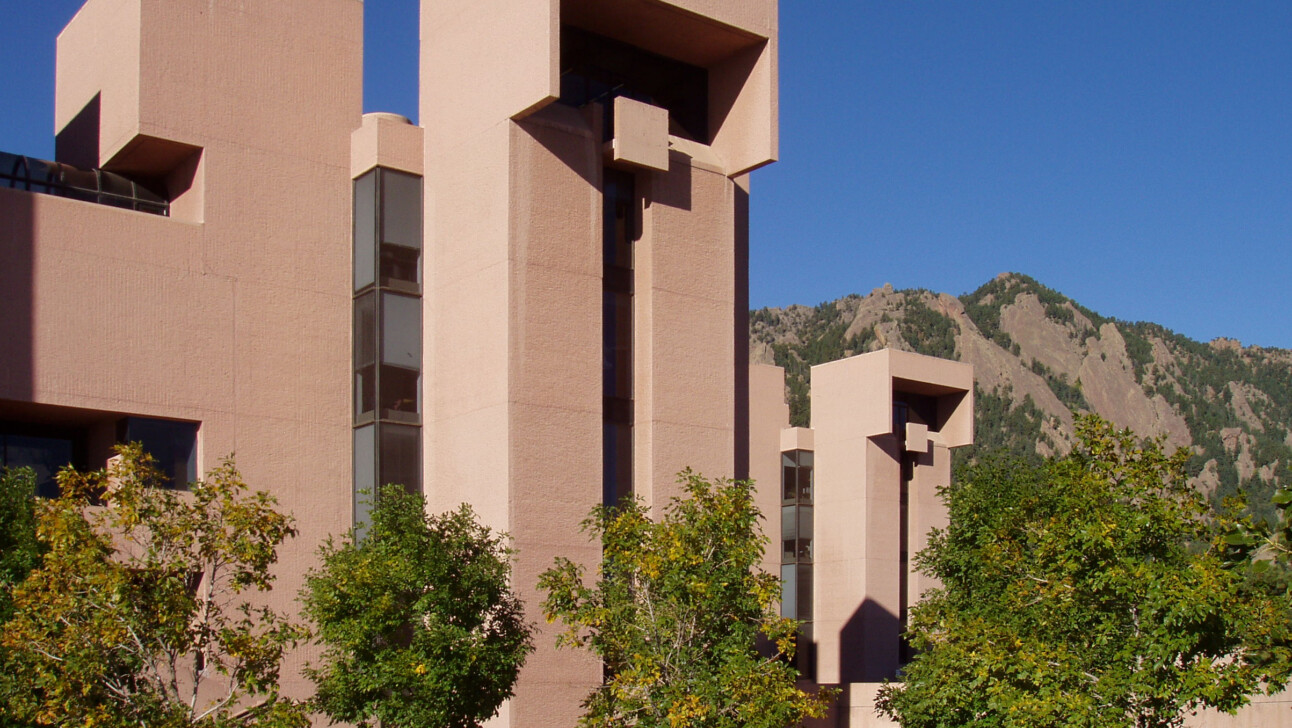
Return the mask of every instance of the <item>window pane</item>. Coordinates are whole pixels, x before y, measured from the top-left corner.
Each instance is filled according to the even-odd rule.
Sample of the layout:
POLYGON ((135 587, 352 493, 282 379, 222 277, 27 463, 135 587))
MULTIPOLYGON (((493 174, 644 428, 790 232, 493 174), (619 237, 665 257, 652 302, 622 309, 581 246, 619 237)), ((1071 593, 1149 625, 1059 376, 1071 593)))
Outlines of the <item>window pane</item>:
POLYGON ((421 299, 391 293, 382 293, 382 363, 420 371, 422 355, 421 346, 421 299))
POLYGON ((123 442, 138 442, 156 461, 157 467, 167 479, 169 488, 187 489, 189 483, 196 479, 196 437, 198 425, 194 423, 135 417, 130 417, 123 420, 119 439, 123 442))
POLYGON ((811 561, 813 557, 813 507, 803 505, 797 507, 798 542, 797 555, 800 561, 811 561))
POLYGON ((14 435, 0 435, 0 464, 13 468, 30 467, 35 471, 37 494, 43 497, 57 497, 59 492, 54 475, 63 467, 73 463, 74 457, 74 445, 71 439, 14 435))
POLYGON ((356 422, 361 418, 375 416, 376 406, 376 312, 375 308, 376 294, 369 292, 354 300, 353 342, 353 364, 355 372, 353 385, 354 415, 356 422))
POLYGON ((791 562, 795 561, 796 545, 796 506, 783 506, 781 519, 782 561, 791 562))
POLYGON ((607 290, 603 294, 603 396, 632 400, 632 324, 632 295, 607 290))
POLYGON ((798 496, 799 502, 809 504, 813 502, 813 467, 810 465, 800 465, 798 469, 798 496))
POLYGON ((632 469, 633 463, 632 444, 633 430, 630 422, 617 422, 609 419, 603 423, 603 504, 612 507, 632 495, 632 469))
POLYGON ((380 273, 382 285, 412 292, 418 292, 420 283, 419 268, 420 250, 416 249, 388 244, 382 244, 380 251, 380 273))
POLYGON ((797 581, 796 577, 798 567, 792 564, 788 564, 781 567, 782 594, 781 603, 781 616, 789 618, 797 618, 798 613, 796 608, 798 603, 797 592, 797 581))
POLYGON ((356 371, 354 378, 354 417, 356 422, 372 418, 376 416, 376 365, 365 367, 356 371))
POLYGON ((384 365, 381 368, 380 382, 381 394, 381 417, 415 423, 420 422, 419 393, 420 373, 416 370, 384 365))
POLYGON ((799 565, 795 567, 797 575, 796 608, 797 619, 811 620, 813 612, 812 584, 813 580, 813 567, 809 565, 799 565))
POLYGON ((356 526, 370 522, 370 512, 376 484, 376 425, 369 425, 353 430, 353 482, 354 504, 354 522, 356 526))
POLYGON ((356 369, 375 364, 376 354, 376 313, 375 306, 376 298, 374 293, 370 292, 354 299, 353 342, 353 364, 356 369))
POLYGON ((376 170, 355 179, 353 190, 354 197, 353 212, 353 263, 354 289, 358 290, 374 283, 376 214, 375 202, 376 194, 376 170))
POLYGON ((816 646, 813 639, 814 630, 812 622, 805 621, 801 623, 797 641, 797 667, 802 677, 814 681, 816 677, 816 646))
POLYGON ((604 267, 609 268, 633 269, 632 242, 636 236, 635 193, 635 179, 631 173, 606 169, 603 184, 603 219, 604 267))
POLYGON ((796 497, 797 468, 794 464, 783 465, 782 471, 783 501, 793 503, 796 497))
POLYGON ((380 484, 400 484, 409 492, 421 492, 421 465, 420 428, 416 427, 383 423, 380 427, 378 442, 379 454, 380 484))
POLYGON ((422 241, 422 181, 420 177, 392 170, 382 169, 382 242, 407 247, 420 249, 422 241))

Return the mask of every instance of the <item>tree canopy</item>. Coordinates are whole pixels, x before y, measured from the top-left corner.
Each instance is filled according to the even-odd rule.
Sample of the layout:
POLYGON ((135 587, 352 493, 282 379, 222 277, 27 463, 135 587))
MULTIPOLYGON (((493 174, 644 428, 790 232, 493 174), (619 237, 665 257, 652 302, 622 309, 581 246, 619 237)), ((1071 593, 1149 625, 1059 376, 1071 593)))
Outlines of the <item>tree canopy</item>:
MULTIPOLYGON (((35 497, 36 488, 34 472, 29 468, 17 469, 0 468, 0 626, 13 615, 12 592, 39 563, 44 550, 36 536, 35 497)), ((0 644, 0 726, 16 725, 10 714, 10 705, 29 691, 29 687, 16 680, 13 667, 7 665, 7 650, 0 644)))
POLYGON ((917 653, 898 683, 884 686, 876 706, 908 728, 972 725, 1010 727, 1080 726, 1153 728, 1180 725, 1185 714, 1203 707, 1236 710, 1273 672, 1252 646, 1270 643, 1273 625, 1287 622, 1286 606, 1267 593, 1245 588, 1243 575, 1226 563, 1221 524, 1209 515, 1206 501, 1186 483, 1187 450, 1168 457, 1156 441, 1141 442, 1095 417, 1078 422, 1079 443, 1070 456, 1038 465, 1014 461, 987 461, 966 469, 946 493, 951 525, 933 536, 917 563, 943 584, 912 609, 907 636, 917 653))
POLYGON ((306 671, 317 685, 316 706, 334 720, 368 726, 375 720, 392 727, 472 728, 495 714, 503 701, 512 695, 518 672, 533 645, 520 601, 510 590, 510 556, 505 537, 479 524, 469 506, 440 516, 426 514, 424 498, 387 485, 378 494, 370 525, 361 533, 353 529, 337 543, 329 539, 320 550, 321 565, 309 573, 302 595, 305 615, 314 623, 324 651, 322 663, 306 671))
POLYGON ((12 719, 59 726, 303 726, 309 722, 304 707, 277 694, 279 666, 285 650, 305 634, 299 627, 248 594, 269 589, 278 546, 295 532, 290 518, 276 511, 274 499, 262 492, 250 493, 230 460, 182 493, 166 489, 163 477, 137 445, 123 446, 107 469, 83 474, 67 468, 59 474, 60 498, 36 502, 37 535, 46 552, 40 562, 13 591, 13 615, 0 629, 10 676, 28 689, 8 696, 12 719))
POLYGON ((808 717, 824 717, 830 693, 811 694, 798 689, 792 660, 797 622, 778 616, 774 608, 780 596, 779 580, 759 569, 765 542, 758 529, 759 513, 753 503, 751 482, 709 481, 688 471, 680 476, 687 497, 672 501, 655 519, 635 500, 615 509, 595 509, 583 528, 602 543, 602 559, 593 586, 586 585, 583 566, 562 558, 540 577, 539 587, 548 594, 542 606, 548 621, 561 620, 566 627, 557 644, 591 649, 605 661, 606 681, 587 698, 581 724, 590 728, 787 728, 808 717))

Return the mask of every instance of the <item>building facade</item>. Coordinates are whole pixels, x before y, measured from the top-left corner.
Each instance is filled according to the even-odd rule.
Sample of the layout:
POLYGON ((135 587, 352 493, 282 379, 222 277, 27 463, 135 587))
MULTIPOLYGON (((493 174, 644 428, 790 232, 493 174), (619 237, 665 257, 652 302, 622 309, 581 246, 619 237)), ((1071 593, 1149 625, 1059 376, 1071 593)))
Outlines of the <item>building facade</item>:
MULTIPOLYGON (((469 502, 488 525, 510 534, 517 549, 514 583, 541 632, 515 692, 494 725, 571 727, 603 670, 588 653, 557 649, 537 610, 536 578, 558 555, 595 565, 600 550, 578 527, 591 508, 630 497, 661 504, 679 492, 674 476, 686 466, 713 477, 755 477, 774 545, 764 565, 785 580, 784 612, 806 622, 800 668, 817 682, 847 686, 833 723, 867 725, 869 695, 905 660, 900 634, 906 607, 926 588, 909 559, 943 515, 933 493, 949 477, 948 450, 971 442, 972 372, 961 365, 898 352, 879 352, 814 369, 812 429, 789 427, 780 370, 747 366, 750 173, 778 157, 777 0, 423 0, 420 19, 420 126, 394 114, 362 114, 362 1, 89 0, 58 37, 54 162, 0 154, 0 464, 36 466, 45 495, 61 465, 101 466, 116 442, 142 440, 178 488, 232 454, 250 484, 269 490, 296 519, 301 533, 282 548, 273 604, 289 612, 319 543, 368 518, 362 492, 391 481, 422 492, 436 512, 469 502)), ((296 669, 315 656, 308 646, 292 656, 284 688, 290 696, 310 691, 296 669)))
POLYGON ((761 508, 769 517, 769 531, 779 526, 780 539, 773 538, 784 590, 782 614, 804 622, 798 662, 800 673, 817 684, 839 686, 841 699, 827 724, 854 727, 890 725, 874 716, 873 697, 881 682, 894 679, 910 655, 902 637, 908 607, 935 584, 913 567, 913 555, 922 548, 931 529, 946 526, 946 513, 937 491, 950 483, 952 449, 973 443, 973 370, 969 365, 901 351, 881 350, 811 368, 811 428, 790 427, 782 369, 763 365, 751 366, 751 474, 760 485, 761 508))
MULTIPOLYGON (((427 0, 421 10, 420 127, 390 114, 361 114, 362 4, 359 0, 288 0, 272 3, 195 0, 89 0, 58 38, 55 162, 0 155, 0 284, 6 308, 0 332, 0 461, 38 467, 46 494, 60 465, 100 466, 118 441, 143 440, 179 487, 233 453, 248 482, 272 492, 297 519, 301 534, 283 548, 273 602, 289 611, 319 542, 367 518, 361 491, 389 481, 422 491, 436 511, 469 502, 488 525, 509 533, 517 550, 515 586, 528 605, 537 605, 536 576, 559 554, 594 564, 600 554, 578 525, 594 506, 632 496, 659 503, 676 493, 675 475, 687 465, 712 476, 744 476, 747 468, 746 268, 749 173, 777 158, 776 0, 427 0)), ((497 724, 571 726, 602 669, 588 654, 556 650, 548 627, 497 724)), ((289 668, 288 694, 305 695, 309 687, 289 668)))

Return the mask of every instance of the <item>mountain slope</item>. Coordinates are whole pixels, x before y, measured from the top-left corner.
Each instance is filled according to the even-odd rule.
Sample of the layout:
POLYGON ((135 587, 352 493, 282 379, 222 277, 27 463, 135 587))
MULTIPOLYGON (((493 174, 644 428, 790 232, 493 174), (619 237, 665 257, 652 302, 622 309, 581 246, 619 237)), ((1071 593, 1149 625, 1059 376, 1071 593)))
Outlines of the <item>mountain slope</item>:
POLYGON ((1008 272, 960 298, 923 290, 894 290, 889 286, 816 306, 751 311, 751 360, 785 367, 792 421, 807 425, 809 366, 887 346, 969 362, 976 368, 976 452, 998 448, 1037 458, 1066 452, 1072 446, 1074 413, 1093 412, 1142 435, 1164 437, 1169 446, 1192 448, 1190 470, 1196 484, 1219 501, 1244 489, 1254 504, 1265 503, 1274 486, 1291 480, 1292 455, 1292 350, 1246 347, 1225 338, 1203 345, 1152 323, 1129 323, 1102 316, 1025 276, 1008 272))

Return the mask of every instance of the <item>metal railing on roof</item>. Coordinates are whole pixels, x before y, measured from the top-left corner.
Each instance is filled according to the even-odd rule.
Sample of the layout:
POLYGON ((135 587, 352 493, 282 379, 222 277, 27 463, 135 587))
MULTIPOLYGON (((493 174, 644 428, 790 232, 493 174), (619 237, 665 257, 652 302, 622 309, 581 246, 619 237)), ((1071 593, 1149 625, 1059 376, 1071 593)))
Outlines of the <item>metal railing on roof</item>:
POLYGON ((163 216, 169 216, 169 202, 162 196, 124 176, 100 169, 80 169, 67 164, 0 152, 0 188, 10 188, 74 199, 163 216))

